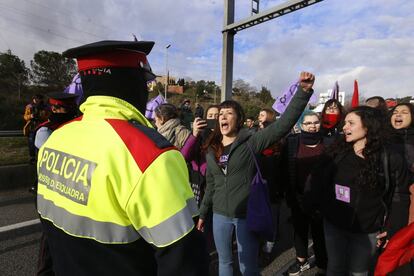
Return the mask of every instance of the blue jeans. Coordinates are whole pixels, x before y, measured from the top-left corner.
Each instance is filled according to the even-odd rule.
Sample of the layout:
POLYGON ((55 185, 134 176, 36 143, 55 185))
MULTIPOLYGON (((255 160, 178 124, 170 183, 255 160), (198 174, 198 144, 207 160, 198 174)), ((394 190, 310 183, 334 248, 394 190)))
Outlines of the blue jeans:
POLYGON ((324 228, 326 247, 328 255, 328 259, 327 276, 367 276, 375 263, 376 251, 376 235, 379 233, 353 233, 337 227, 333 225, 325 220, 324 223, 324 228))
POLYGON ((232 218, 214 213, 213 216, 213 233, 216 247, 219 259, 219 276, 233 276, 232 240, 233 229, 235 229, 237 243, 239 264, 242 275, 255 276, 259 275, 258 262, 258 254, 259 242, 257 237, 247 229, 246 219, 232 218))

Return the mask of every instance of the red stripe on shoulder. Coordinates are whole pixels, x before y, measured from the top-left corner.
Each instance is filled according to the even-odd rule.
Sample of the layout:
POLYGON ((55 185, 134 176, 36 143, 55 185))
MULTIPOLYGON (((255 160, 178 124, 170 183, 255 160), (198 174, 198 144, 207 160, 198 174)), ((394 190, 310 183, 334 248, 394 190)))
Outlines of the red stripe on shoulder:
POLYGON ((125 120, 115 119, 105 119, 113 128, 117 133, 127 147, 141 171, 144 172, 155 159, 162 153, 172 149, 177 149, 169 143, 166 139, 153 129, 143 126, 135 124, 125 120))

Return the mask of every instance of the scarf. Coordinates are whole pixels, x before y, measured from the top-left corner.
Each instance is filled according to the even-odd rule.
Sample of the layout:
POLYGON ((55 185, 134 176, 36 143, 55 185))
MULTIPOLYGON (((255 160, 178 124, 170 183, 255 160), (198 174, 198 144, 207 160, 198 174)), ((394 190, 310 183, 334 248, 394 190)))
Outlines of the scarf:
POLYGON ((162 135, 171 143, 180 150, 181 150, 190 134, 191 134, 191 131, 189 130, 184 126, 183 126, 178 118, 174 118, 176 119, 171 119, 166 122, 159 128, 158 127, 158 132, 162 135))
POLYGON ((340 119, 340 114, 326 114, 326 113, 322 115, 322 124, 323 128, 330 129, 335 127, 339 121, 340 119))
POLYGON ((300 134, 300 139, 303 144, 308 145, 315 145, 319 143, 321 141, 322 137, 322 136, 320 131, 316 132, 307 132, 302 130, 300 134))

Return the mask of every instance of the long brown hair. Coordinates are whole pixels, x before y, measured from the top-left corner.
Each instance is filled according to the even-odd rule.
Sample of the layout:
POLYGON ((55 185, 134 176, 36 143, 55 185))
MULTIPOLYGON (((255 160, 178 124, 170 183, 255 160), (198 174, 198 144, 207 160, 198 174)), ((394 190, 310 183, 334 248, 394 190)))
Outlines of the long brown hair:
MULTIPOLYGON (((377 182, 379 170, 382 163, 380 161, 381 155, 381 151, 385 143, 388 134, 386 129, 384 129, 382 113, 378 109, 366 106, 361 106, 351 109, 347 114, 353 113, 361 118, 362 126, 367 129, 366 137, 367 141, 362 153, 365 159, 364 166, 362 167, 356 180, 360 184, 360 188, 375 188, 378 184, 377 182)), ((343 136, 331 149, 330 154, 334 156, 349 151, 353 151, 353 143, 347 142, 343 136)))
POLYGON ((268 122, 270 123, 275 121, 276 119, 276 112, 273 110, 269 108, 262 108, 259 112, 259 113, 263 111, 266 112, 267 115, 269 120, 268 122))
MULTIPOLYGON (((224 148, 222 142, 223 135, 221 134, 220 127, 216 127, 203 146, 203 151, 207 152, 208 148, 210 148, 213 150, 216 161, 218 161, 223 152, 224 148)), ((235 101, 231 100, 223 101, 219 106, 219 114, 221 109, 228 108, 232 108, 236 112, 237 118, 237 133, 242 129, 245 119, 245 115, 243 109, 239 103, 235 101)))

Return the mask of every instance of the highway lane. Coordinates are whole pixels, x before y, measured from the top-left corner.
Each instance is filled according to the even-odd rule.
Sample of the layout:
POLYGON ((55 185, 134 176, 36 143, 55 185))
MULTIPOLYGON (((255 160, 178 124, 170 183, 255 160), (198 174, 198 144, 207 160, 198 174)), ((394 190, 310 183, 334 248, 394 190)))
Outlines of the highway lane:
POLYGON ((28 188, 21 188, 13 190, 0 191, 0 275, 4 276, 27 275, 34 275, 37 265, 37 259, 40 237, 40 225, 35 221, 38 217, 35 207, 34 196, 28 192, 28 188), (24 225, 23 222, 29 222, 24 225))
MULTIPOLYGON (((38 218, 34 203, 34 196, 28 192, 27 188, 8 191, 0 191, 0 229, 4 229, 10 227, 18 226, 23 222, 28 222, 29 226, 23 227, 18 227, 14 230, 0 231, 0 275, 34 275, 37 265, 37 259, 39 247, 40 235, 40 225, 34 221, 38 218)), ((267 276, 280 275, 284 275, 290 263, 294 260, 295 254, 292 248, 293 232, 292 226, 288 221, 290 213, 287 207, 283 203, 281 214, 281 221, 278 239, 273 253, 269 254, 261 253, 260 263, 262 268, 262 275, 267 276)), ((216 255, 213 254, 211 269, 211 276, 217 275, 217 262, 216 255)), ((315 274, 315 268, 302 274, 305 276, 315 274)))
POLYGON ((17 223, 34 219, 38 217, 35 207, 35 197, 33 194, 29 193, 28 188, 18 188, 20 189, 1 191, 0 194, 0 227, 17 223))
POLYGON ((8 239, 0 241, 0 275, 5 276, 16 276, 35 275, 36 271, 38 256, 40 237, 40 231, 24 235, 17 235, 8 239))

